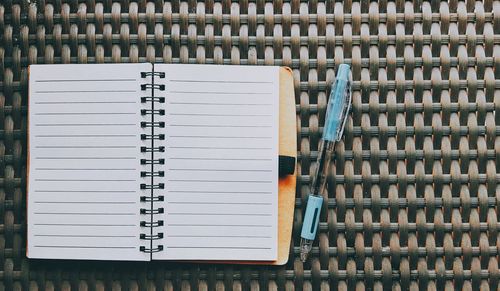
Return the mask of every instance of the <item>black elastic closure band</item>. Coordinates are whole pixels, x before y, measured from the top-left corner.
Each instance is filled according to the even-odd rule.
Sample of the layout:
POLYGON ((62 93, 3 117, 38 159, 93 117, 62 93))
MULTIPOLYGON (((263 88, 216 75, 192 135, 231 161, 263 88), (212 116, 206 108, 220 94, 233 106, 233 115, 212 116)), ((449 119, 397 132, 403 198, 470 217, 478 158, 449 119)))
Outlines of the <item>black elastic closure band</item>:
POLYGON ((279 177, 283 177, 287 175, 291 175, 294 174, 296 161, 295 157, 288 156, 284 156, 280 155, 279 158, 279 177))

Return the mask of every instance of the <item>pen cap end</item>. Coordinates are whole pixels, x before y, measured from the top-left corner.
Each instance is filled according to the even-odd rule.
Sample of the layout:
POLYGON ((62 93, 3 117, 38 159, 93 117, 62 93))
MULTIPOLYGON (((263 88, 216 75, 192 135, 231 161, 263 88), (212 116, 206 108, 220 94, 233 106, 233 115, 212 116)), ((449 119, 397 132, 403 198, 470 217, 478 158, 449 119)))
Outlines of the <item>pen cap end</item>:
POLYGON ((337 77, 333 85, 331 90, 327 107, 327 111, 323 136, 323 140, 332 141, 339 140, 342 134, 344 126, 351 100, 350 89, 350 66, 346 64, 339 64, 337 72, 337 77))
POLYGON ((349 81, 350 66, 346 64, 340 64, 338 67, 337 75, 337 79, 340 80, 349 81))

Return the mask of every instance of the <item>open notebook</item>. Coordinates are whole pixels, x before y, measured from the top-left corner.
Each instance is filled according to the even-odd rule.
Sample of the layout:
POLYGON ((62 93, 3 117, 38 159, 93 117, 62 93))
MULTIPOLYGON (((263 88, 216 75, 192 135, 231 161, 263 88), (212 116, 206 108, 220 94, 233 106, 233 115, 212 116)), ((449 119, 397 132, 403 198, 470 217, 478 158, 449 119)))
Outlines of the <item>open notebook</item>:
POLYGON ((29 168, 28 191, 28 235, 27 254, 29 258, 113 260, 241 260, 272 261, 277 259, 279 67, 157 64, 144 64, 30 65, 29 84, 29 168))

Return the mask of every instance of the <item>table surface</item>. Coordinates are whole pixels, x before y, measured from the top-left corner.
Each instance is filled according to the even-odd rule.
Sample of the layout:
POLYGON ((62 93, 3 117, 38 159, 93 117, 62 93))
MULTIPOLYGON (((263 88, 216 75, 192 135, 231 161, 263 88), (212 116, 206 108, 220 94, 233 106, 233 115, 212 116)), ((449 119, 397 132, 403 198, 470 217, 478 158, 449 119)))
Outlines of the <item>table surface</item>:
POLYGON ((0 110, 0 207, 0 290, 214 290, 288 290, 421 289, 497 289, 500 278, 500 174, 500 97, 500 3, 496 1, 397 1, 359 2, 258 0, 222 1, 38 0, 32 6, 21 0, 4 0, 0 7, 0 110), (154 262, 150 263, 28 260, 26 254, 27 65, 34 63, 77 63, 146 62, 161 63, 253 64, 289 66, 293 69, 297 112, 298 168, 295 217, 289 263, 282 267, 219 265, 154 262), (328 88, 340 63, 351 64, 353 79, 353 105, 343 141, 338 144, 329 178, 318 238, 314 245, 311 259, 304 265, 299 259, 300 228, 311 170, 314 166, 326 108, 328 88))

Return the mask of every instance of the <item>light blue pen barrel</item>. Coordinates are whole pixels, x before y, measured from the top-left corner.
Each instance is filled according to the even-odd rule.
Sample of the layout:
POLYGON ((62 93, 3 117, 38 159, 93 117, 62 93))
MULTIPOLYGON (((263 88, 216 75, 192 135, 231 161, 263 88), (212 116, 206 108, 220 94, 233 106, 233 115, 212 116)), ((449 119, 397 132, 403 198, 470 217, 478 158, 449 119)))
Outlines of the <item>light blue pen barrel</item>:
POLYGON ((322 205, 323 201, 323 197, 321 196, 309 195, 307 203, 306 213, 304 218, 303 225, 306 226, 302 228, 301 237, 310 240, 314 240, 315 238, 319 223, 318 223, 322 205))
POLYGON ((312 248, 312 244, 315 239, 319 223, 323 199, 322 195, 325 191, 329 165, 335 150, 335 142, 340 140, 345 124, 351 101, 349 77, 350 71, 350 67, 345 64, 341 64, 338 69, 336 80, 330 93, 322 138, 318 146, 318 156, 315 173, 312 175, 311 190, 308 200, 301 233, 301 260, 305 261, 312 248))

